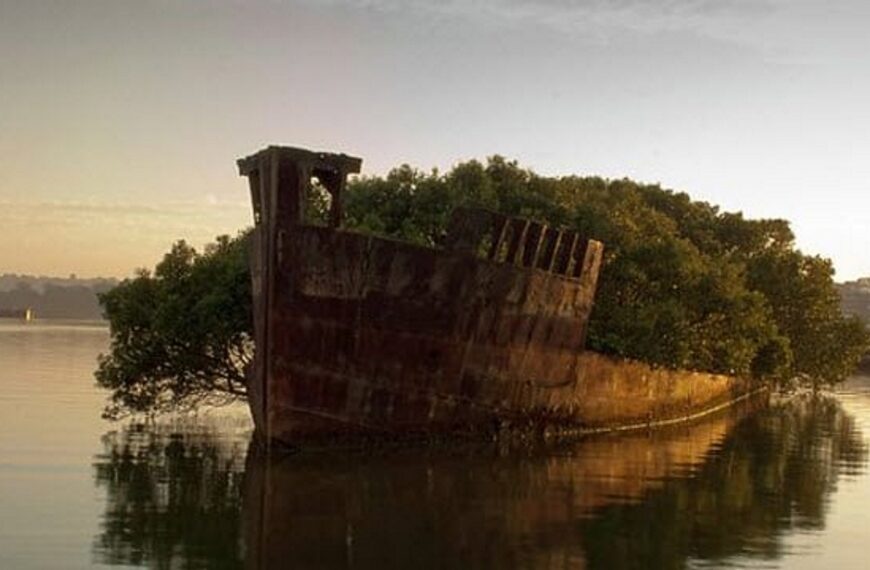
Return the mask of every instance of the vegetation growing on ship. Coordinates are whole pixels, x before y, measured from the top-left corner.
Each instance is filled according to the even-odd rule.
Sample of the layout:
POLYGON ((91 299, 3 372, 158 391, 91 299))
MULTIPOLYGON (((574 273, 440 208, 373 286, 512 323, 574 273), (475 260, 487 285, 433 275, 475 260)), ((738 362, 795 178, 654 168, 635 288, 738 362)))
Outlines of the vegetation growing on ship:
POLYGON ((126 280, 110 291, 99 296, 111 328, 110 354, 100 356, 96 375, 97 383, 110 391, 110 400, 104 411, 105 416, 112 418, 131 412, 155 413, 195 407, 204 404, 221 404, 244 398, 246 393, 245 372, 253 353, 251 334, 251 293, 245 233, 236 238, 220 237, 200 254, 183 241, 176 243, 152 272, 140 270, 134 278, 126 280))
MULTIPOLYGON (((350 182, 346 196, 346 224, 351 228, 428 245, 440 245, 453 207, 473 204, 576 229, 605 243, 605 258, 589 328, 588 347, 598 352, 645 361, 656 365, 818 385, 839 382, 851 373, 868 346, 868 335, 860 321, 842 316, 831 261, 799 252, 787 220, 752 220, 658 186, 596 177, 543 177, 497 156, 484 162, 464 161, 446 173, 420 171, 403 165, 383 177, 362 177, 350 182)), ((98 383, 112 391, 110 417, 126 411, 152 411, 245 395, 244 368, 250 357, 250 291, 243 234, 236 238, 221 237, 201 254, 179 241, 152 273, 142 272, 101 298, 112 327, 112 349, 99 363, 98 383)), ((323 203, 315 200, 308 209, 315 218, 323 203)))

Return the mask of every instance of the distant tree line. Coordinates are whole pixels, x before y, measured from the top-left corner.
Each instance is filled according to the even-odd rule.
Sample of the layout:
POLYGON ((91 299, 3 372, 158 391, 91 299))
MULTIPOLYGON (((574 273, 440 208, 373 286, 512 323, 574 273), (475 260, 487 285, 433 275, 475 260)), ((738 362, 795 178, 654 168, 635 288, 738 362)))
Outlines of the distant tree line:
POLYGON ((69 279, 25 276, 5 274, 0 276, 0 309, 10 310, 32 308, 37 318, 97 320, 102 319, 102 311, 97 294, 107 291, 116 285, 118 281, 111 279, 69 279))
MULTIPOLYGON (((868 346, 868 334, 859 320, 843 316, 830 260, 798 251, 788 221, 777 219, 752 220, 659 186, 597 177, 543 177, 497 155, 484 162, 464 161, 445 173, 402 166, 382 176, 361 177, 350 181, 345 202, 347 227, 434 247, 443 243, 451 211, 458 206, 478 206, 574 229, 605 244, 605 258, 589 328, 588 347, 599 352, 671 368, 714 372, 781 382, 797 381, 815 386, 840 382, 852 372, 868 346)), ((235 238, 222 237, 200 254, 183 242, 177 243, 152 273, 143 272, 100 298, 112 326, 113 350, 103 358, 96 378, 114 394, 109 416, 128 410, 141 411, 173 408, 208 396, 235 397, 245 393, 243 368, 249 359, 251 344, 250 290, 244 233, 235 238)), ((322 196, 314 192, 308 213, 315 219, 325 213, 322 196)))
POLYGON ((870 278, 866 277, 852 281, 838 284, 837 288, 842 299, 842 308, 844 314, 858 317, 866 324, 870 323, 870 278))
MULTIPOLYGON (((866 277, 852 281, 838 284, 837 287, 842 299, 842 308, 845 315, 858 317, 865 325, 870 324, 870 278, 866 277)), ((859 370, 865 374, 870 374, 870 353, 864 355, 863 359, 859 365, 859 370)))

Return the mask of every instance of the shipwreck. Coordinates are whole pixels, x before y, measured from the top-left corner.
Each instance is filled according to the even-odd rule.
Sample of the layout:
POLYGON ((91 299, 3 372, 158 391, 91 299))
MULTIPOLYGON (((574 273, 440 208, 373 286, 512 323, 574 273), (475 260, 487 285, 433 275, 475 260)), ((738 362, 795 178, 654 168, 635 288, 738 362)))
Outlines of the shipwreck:
POLYGON ((345 229, 342 225, 343 197, 348 175, 360 172, 362 160, 348 155, 272 146, 238 161, 240 173, 249 180, 254 219, 251 262, 256 353, 249 380, 249 401, 257 431, 265 440, 285 443, 359 435, 395 437, 463 432, 491 432, 507 425, 551 426, 572 429, 616 429, 671 422, 709 412, 749 395, 751 387, 740 379, 706 374, 652 369, 642 363, 619 361, 583 350, 605 246, 574 231, 480 209, 459 209, 454 212, 442 248, 427 247, 345 229), (332 199, 326 224, 306 219, 306 199, 316 179, 332 199))

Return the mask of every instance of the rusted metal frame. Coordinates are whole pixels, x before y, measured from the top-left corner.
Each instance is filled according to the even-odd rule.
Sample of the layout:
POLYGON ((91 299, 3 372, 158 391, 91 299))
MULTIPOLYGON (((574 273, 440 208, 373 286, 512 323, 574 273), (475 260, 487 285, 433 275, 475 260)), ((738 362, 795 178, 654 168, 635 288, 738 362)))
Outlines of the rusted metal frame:
POLYGON ((574 252, 575 254, 573 258, 574 263, 570 275, 575 278, 579 278, 583 273, 586 263, 590 244, 588 239, 583 239, 574 252))
POLYGON ((277 225, 277 199, 279 167, 276 153, 272 152, 260 159, 261 196, 265 196, 264 205, 265 238, 261 249, 263 256, 262 270, 263 274, 262 291, 263 321, 263 347, 260 371, 261 392, 265 433, 266 438, 270 439, 272 435, 272 421, 269 404, 271 399, 269 378, 271 377, 272 357, 272 316, 274 308, 274 297, 273 276, 275 272, 275 247, 278 230, 277 225))
POLYGON ((248 178, 251 196, 254 222, 255 226, 260 224, 262 220, 262 200, 260 184, 260 174, 258 169, 247 174, 248 178))
POLYGON ((344 207, 343 203, 344 197, 344 192, 347 182, 346 173, 341 172, 338 176, 337 180, 331 190, 333 197, 330 214, 330 223, 333 228, 339 228, 343 225, 344 217, 344 207))
POLYGON ((512 233, 508 247, 506 257, 504 261, 511 264, 518 265, 520 260, 520 256, 524 244, 529 226, 531 221, 523 219, 513 218, 509 220, 512 228, 512 233))
POLYGON ((539 255, 544 241, 544 237, 548 231, 548 227, 544 224, 537 222, 529 222, 526 231, 526 238, 523 240, 524 244, 522 255, 522 267, 533 268, 537 266, 539 255))
POLYGON ((549 228, 543 237, 542 241, 541 250, 537 265, 539 269, 550 272, 555 262, 556 254, 563 232, 555 228, 549 228))
POLYGON ((583 264, 581 278, 584 286, 588 286, 597 283, 597 280, 603 256, 603 243, 593 240, 588 240, 584 254, 583 264))
POLYGON ((501 215, 493 215, 493 240, 489 251, 487 254, 487 259, 494 261, 499 261, 499 255, 505 240, 508 236, 510 226, 508 217, 501 215))
POLYGON ((553 270, 553 272, 562 275, 568 275, 573 266, 575 252, 577 247, 581 240, 578 232, 568 231, 563 233, 553 270))
POLYGON ((317 152, 294 147, 270 146, 265 149, 237 161, 241 174, 246 177, 251 171, 259 168, 259 161, 267 155, 276 157, 280 160, 300 165, 305 165, 311 169, 337 170, 346 174, 359 172, 362 162, 360 158, 338 153, 317 152))
MULTIPOLYGON (((312 175, 318 179, 324 187, 330 194, 332 199, 330 204, 329 221, 329 226, 336 229, 342 226, 344 213, 343 202, 343 196, 346 185, 346 174, 340 170, 332 170, 320 168, 316 168, 312 170, 312 175)), ((309 185, 308 191, 311 190, 309 185)))
POLYGON ((565 252, 570 250, 575 234, 569 230, 562 230, 559 234, 554 250, 549 270, 550 271, 556 274, 564 274, 565 252))
MULTIPOLYGON (((258 230, 264 230, 263 242, 259 250, 266 271, 265 282, 258 289, 263 296, 265 311, 258 313, 260 321, 266 321, 265 331, 273 337, 265 345, 266 349, 259 354, 263 356, 264 382, 285 379, 285 367, 278 351, 286 350, 282 329, 280 319, 287 318, 287 314, 273 314, 287 311, 288 306, 276 304, 286 289, 294 285, 283 272, 296 270, 286 259, 282 266, 279 256, 279 243, 292 244, 297 242, 291 239, 309 231, 322 235, 330 235, 330 230, 323 228, 301 228, 297 226, 304 206, 304 192, 314 175, 319 177, 328 191, 333 192, 337 186, 345 183, 347 172, 340 164, 329 163, 332 155, 308 153, 297 150, 270 149, 258 155, 259 197, 261 201, 261 221, 258 230), (291 233, 282 238, 284 232, 291 233)), ((521 266, 548 270, 561 269, 581 277, 581 282, 568 283, 531 272, 514 272, 518 278, 531 279, 540 284, 550 281, 581 290, 584 295, 578 317, 586 318, 591 297, 590 282, 593 286, 601 258, 600 244, 589 242, 578 250, 579 236, 573 232, 563 231, 523 219, 514 219, 494 214, 482 214, 471 212, 459 218, 460 233, 454 238, 476 244, 472 253, 479 253, 482 245, 480 239, 485 232, 491 231, 493 236, 489 256, 495 260, 521 266)), ((263 399, 265 422, 261 422, 267 436, 277 437, 289 425, 275 399, 282 396, 276 385, 263 387, 263 399), (268 414, 270 407, 276 407, 271 418, 268 414)), ((564 343, 562 328, 553 328, 539 319, 538 326, 530 330, 539 342, 564 343)), ((416 343, 391 342, 402 355, 394 357, 395 364, 403 367, 416 358, 418 349, 416 343)), ((302 333, 298 340, 321 344, 317 358, 328 358, 335 351, 328 351, 323 347, 340 346, 331 336, 311 338, 302 333)), ((561 290, 548 288, 539 292, 543 297, 533 302, 544 319, 555 318, 543 307, 551 301, 556 302, 555 293, 561 290)), ((417 315, 416 305, 410 313, 402 304, 392 307, 398 317, 408 320, 400 324, 407 325, 412 331, 420 328, 411 317, 417 315)), ((484 360, 487 367, 501 370, 511 359, 507 353, 495 352, 484 360)), ((310 403, 316 408, 324 406, 326 394, 337 387, 327 383, 310 403)), ((458 385, 459 395, 449 394, 450 399, 467 401, 469 406, 481 407, 480 403, 472 397, 465 398, 465 387, 458 385)), ((400 382, 391 388, 385 385, 384 390, 402 394, 403 384, 400 382)), ((342 420, 341 411, 337 405, 330 404, 326 407, 338 414, 334 419, 342 420)), ((438 293, 444 298, 453 297, 453 286, 438 293)), ((550 360, 536 363, 535 374, 544 373, 542 368, 550 360)), ((452 263, 461 265, 472 261, 449 257, 452 263)), ((312 375, 306 385, 316 385, 320 376, 312 375)), ((510 272, 507 266, 499 270, 506 280, 510 272)), ((318 255, 329 255, 334 251, 327 248, 320 251, 318 255)), ((333 199, 333 205, 341 209, 341 200, 333 199)), ((505 326, 517 320, 509 314, 505 326)), ((558 377, 546 373, 543 377, 548 381, 558 377)), ((415 289, 407 294, 415 298, 420 294, 415 289)), ((425 280, 417 276, 412 281, 425 284, 425 280)), ((327 294, 319 302, 331 303, 327 294)), ((427 256, 437 255, 432 250, 427 249, 427 256)), ((577 378, 573 375, 566 375, 566 381, 577 378)), ((364 263, 370 262, 367 253, 363 258, 364 263)), ((414 267, 426 265, 415 260, 414 267)), ((311 407, 304 407, 299 410, 309 412, 311 407)), ((525 369, 524 358, 519 368, 525 369)), ((363 269, 363 275, 368 275, 368 269, 363 269)), ((466 356, 463 351, 463 370, 466 356)), ((336 219, 330 211, 332 223, 336 219)))
POLYGON ((337 228, 341 225, 343 213, 343 195, 348 174, 359 172, 362 163, 361 159, 342 154, 315 152, 293 147, 271 146, 261 151, 238 161, 239 172, 244 176, 249 176, 257 172, 262 176, 263 164, 276 164, 279 172, 295 171, 297 179, 290 181, 281 176, 274 177, 278 184, 292 186, 292 190, 286 188, 273 195, 252 196, 255 220, 263 221, 264 208, 271 206, 279 210, 281 214, 291 213, 291 220, 276 219, 277 222, 288 221, 292 224, 304 222, 301 215, 303 210, 305 194, 312 176, 319 178, 332 196, 332 206, 330 212, 330 225, 337 228), (270 205, 266 200, 272 200, 270 205), (306 174, 307 178, 300 176, 306 174))
POLYGON ((273 347, 272 331, 275 308, 275 275, 282 262, 281 248, 284 233, 295 225, 303 222, 304 193, 312 174, 317 174, 334 197, 331 220, 334 225, 340 223, 341 195, 348 169, 358 168, 360 160, 340 155, 320 155, 296 149, 271 147, 239 162, 240 173, 248 177, 254 211, 254 221, 258 228, 258 251, 254 253, 258 258, 259 276, 256 326, 259 344, 254 381, 259 383, 262 400, 262 416, 266 438, 272 437, 272 419, 269 414, 271 397, 269 379, 272 375, 273 347), (330 164, 329 157, 340 162, 338 166, 330 164))

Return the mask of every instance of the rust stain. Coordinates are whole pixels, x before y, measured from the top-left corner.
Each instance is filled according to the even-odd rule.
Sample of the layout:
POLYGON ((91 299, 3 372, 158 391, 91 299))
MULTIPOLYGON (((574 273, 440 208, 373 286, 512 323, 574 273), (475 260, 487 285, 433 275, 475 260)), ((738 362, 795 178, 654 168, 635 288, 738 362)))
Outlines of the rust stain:
POLYGON ((342 229, 342 202, 347 176, 360 170, 362 160, 345 155, 274 146, 239 161, 240 173, 249 179, 255 221, 252 262, 256 355, 248 389, 257 431, 268 440, 292 442, 311 437, 328 438, 353 434, 396 435, 492 430, 496 425, 537 423, 578 426, 596 426, 637 422, 719 403, 745 388, 740 382, 724 377, 697 374, 688 379, 638 364, 617 362, 583 350, 604 246, 573 231, 479 209, 457 209, 453 214, 443 249, 430 248, 342 229), (333 199, 327 226, 317 226, 304 220, 305 198, 316 177, 333 199))

